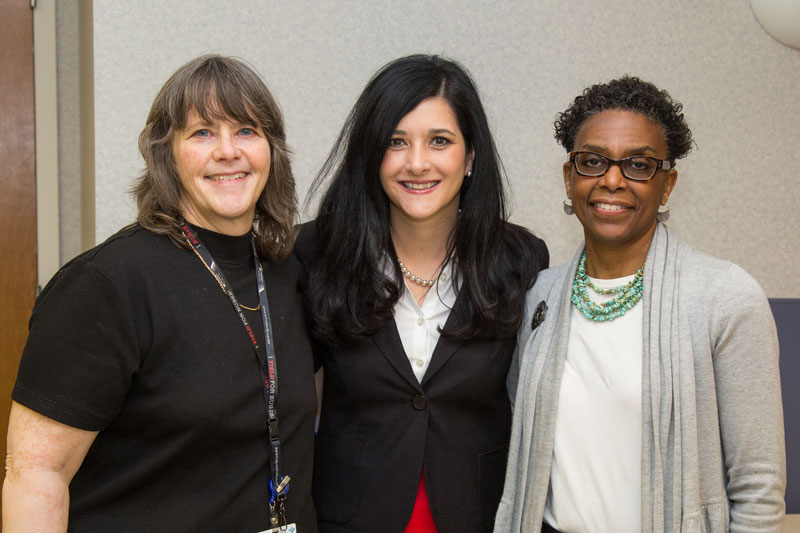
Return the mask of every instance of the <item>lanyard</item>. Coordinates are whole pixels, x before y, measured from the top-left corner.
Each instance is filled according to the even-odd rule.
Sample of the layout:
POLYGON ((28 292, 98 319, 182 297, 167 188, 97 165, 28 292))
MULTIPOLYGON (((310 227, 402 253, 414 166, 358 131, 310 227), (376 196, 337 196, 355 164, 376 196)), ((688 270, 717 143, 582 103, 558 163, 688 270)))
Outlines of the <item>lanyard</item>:
POLYGON ((289 476, 281 476, 280 469, 281 450, 277 411, 278 380, 276 355, 273 341, 271 319, 268 304, 262 266, 256 248, 254 238, 251 234, 251 245, 255 262, 259 304, 263 320, 266 360, 260 356, 258 340, 244 314, 243 310, 219 266, 215 262, 212 255, 184 220, 180 218, 179 222, 185 236, 197 255, 216 279, 222 289, 226 294, 240 319, 251 342, 263 376, 262 382, 267 413, 266 422, 270 444, 270 464, 271 478, 269 482, 269 508, 270 520, 273 526, 285 521, 284 502, 289 490, 289 476))

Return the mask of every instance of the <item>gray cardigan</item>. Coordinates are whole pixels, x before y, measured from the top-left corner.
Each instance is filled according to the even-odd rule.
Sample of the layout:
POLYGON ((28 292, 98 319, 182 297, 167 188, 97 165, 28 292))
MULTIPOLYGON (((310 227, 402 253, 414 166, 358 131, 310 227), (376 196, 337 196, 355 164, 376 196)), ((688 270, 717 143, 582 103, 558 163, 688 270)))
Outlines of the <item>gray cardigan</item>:
MULTIPOLYGON (((664 225, 659 223, 645 263, 643 307, 643 347, 641 524, 643 532, 747 532, 780 531, 784 510, 785 454, 776 329, 766 297, 757 282, 739 266, 711 257, 679 242, 664 225)), ((509 377, 509 392, 515 405, 506 481, 495 524, 495 533, 540 531, 550 476, 559 393, 569 335, 571 286, 583 246, 570 263, 542 272, 527 296, 525 321, 519 335, 517 352, 509 377)))

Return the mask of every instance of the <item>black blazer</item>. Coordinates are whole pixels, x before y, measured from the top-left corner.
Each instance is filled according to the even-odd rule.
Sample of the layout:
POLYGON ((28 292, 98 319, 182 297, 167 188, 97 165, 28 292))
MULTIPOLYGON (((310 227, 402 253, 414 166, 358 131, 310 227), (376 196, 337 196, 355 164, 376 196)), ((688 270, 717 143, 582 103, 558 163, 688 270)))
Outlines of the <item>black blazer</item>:
MULTIPOLYGON (((313 493, 321 532, 402 532, 411 517, 422 469, 433 516, 439 533, 491 531, 504 480, 512 413, 506 387, 506 377, 516 343, 515 336, 500 340, 454 341, 441 336, 422 382, 418 382, 402 346, 394 319, 384 321, 378 334, 353 346, 321 350, 320 361, 324 369, 322 411, 315 451, 313 493)), ((313 258, 315 236, 310 224, 303 225, 294 252, 305 265, 313 258)), ((463 299, 458 297, 447 323, 463 320, 463 299)))

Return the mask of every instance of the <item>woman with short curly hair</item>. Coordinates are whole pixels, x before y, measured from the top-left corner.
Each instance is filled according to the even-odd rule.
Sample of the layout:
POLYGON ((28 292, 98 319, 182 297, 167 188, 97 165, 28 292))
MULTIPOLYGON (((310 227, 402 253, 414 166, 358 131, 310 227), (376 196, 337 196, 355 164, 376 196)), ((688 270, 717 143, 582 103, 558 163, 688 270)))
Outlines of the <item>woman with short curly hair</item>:
POLYGON ((677 180, 676 160, 685 156, 693 143, 679 103, 650 83, 628 76, 586 89, 556 121, 556 137, 569 154, 562 171, 567 195, 564 212, 578 216, 586 238, 571 262, 542 272, 527 297, 526 313, 508 383, 515 407, 507 476, 495 526, 495 532, 670 532, 779 531, 784 511, 785 463, 776 330, 766 297, 757 282, 738 266, 702 253, 681 242, 663 223, 669 211, 663 209, 677 180))

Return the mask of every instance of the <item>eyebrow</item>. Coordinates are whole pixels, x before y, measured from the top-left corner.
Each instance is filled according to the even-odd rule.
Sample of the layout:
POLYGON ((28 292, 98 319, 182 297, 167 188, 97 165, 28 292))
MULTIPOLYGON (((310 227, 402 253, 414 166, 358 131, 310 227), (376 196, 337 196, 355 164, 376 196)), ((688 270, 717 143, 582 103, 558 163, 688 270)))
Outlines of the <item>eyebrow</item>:
POLYGON ((201 117, 193 121, 186 120, 185 127, 186 128, 197 126, 209 126, 212 124, 201 117))
MULTIPOLYGON (((455 136, 456 134, 452 131, 448 129, 444 128, 440 128, 438 129, 432 129, 428 130, 428 134, 431 135, 443 134, 444 133, 449 134, 455 136)), ((394 135, 405 135, 408 133, 403 130, 399 130, 395 129, 392 133, 394 135)))
MULTIPOLYGON (((623 153, 626 154, 622 157, 627 157, 632 155, 636 155, 643 154, 649 152, 656 153, 655 149, 648 145, 642 145, 644 146, 630 148, 623 153)), ((609 151, 607 147, 589 144, 585 144, 580 147, 582 148, 600 153, 604 155, 609 151)))
MULTIPOLYGON (((187 121, 186 125, 181 129, 185 130, 190 130, 212 128, 222 121, 218 120, 207 121, 201 117, 191 123, 187 121)), ((257 121, 241 122, 235 119, 226 120, 235 128, 249 128, 259 130, 263 129, 258 123, 257 121)))

